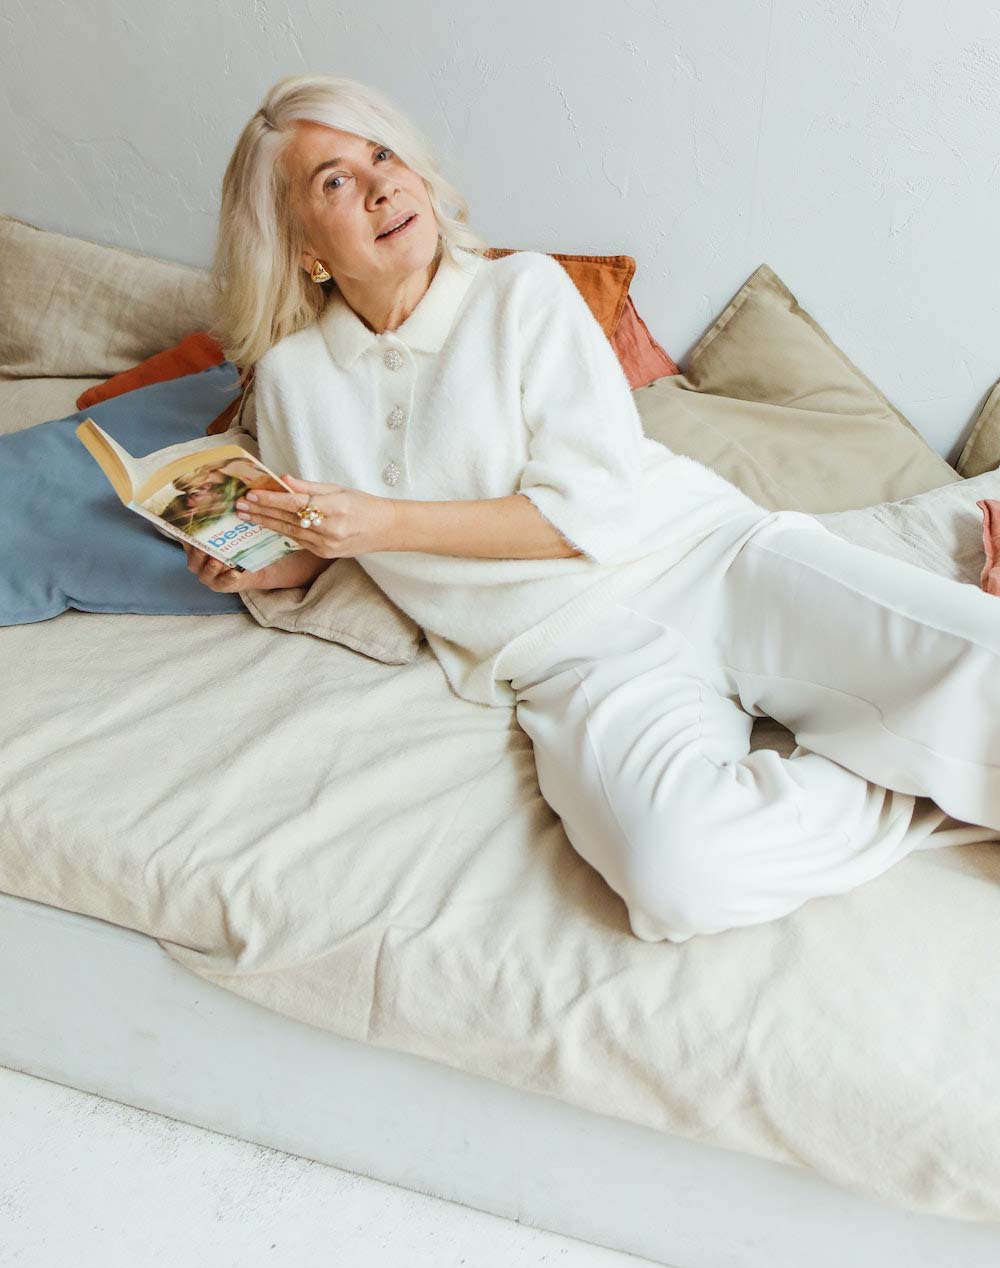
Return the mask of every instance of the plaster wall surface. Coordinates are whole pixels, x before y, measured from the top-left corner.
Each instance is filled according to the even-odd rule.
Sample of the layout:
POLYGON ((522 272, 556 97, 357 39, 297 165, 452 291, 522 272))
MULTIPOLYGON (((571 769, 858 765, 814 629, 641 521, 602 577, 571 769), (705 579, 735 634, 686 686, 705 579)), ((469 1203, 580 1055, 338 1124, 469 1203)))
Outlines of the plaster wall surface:
POLYGON ((622 0, 509 0, 504 4, 430 0, 228 0, 155 4, 145 0, 0 0, 0 210, 45 227, 202 266, 210 261, 222 173, 238 133, 274 79, 313 70, 360 79, 384 90, 425 129, 470 204, 473 223, 494 244, 543 251, 631 254, 638 260, 632 296, 655 336, 679 362, 739 285, 766 260, 835 339, 945 457, 954 458, 1000 370, 1000 8, 987 0, 954 0, 942 7, 919 0, 622 0))

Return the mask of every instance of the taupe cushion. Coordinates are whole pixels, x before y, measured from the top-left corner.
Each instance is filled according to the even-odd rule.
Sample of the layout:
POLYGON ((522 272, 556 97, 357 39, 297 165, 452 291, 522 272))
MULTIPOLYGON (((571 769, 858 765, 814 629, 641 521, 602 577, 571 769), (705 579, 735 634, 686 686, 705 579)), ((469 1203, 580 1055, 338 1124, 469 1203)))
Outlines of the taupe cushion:
POLYGON ((859 507, 902 498, 958 480, 960 475, 934 451, 907 420, 833 342, 766 263, 752 274, 690 353, 681 375, 665 377, 633 393, 647 433, 677 452, 693 457, 719 472, 768 509, 795 509, 814 513, 859 507))
POLYGON ((956 466, 962 477, 972 477, 1000 466, 1000 381, 993 388, 971 432, 956 466))
POLYGON ((393 603, 353 558, 335 559, 310 586, 275 590, 249 590, 240 592, 241 599, 260 625, 313 635, 342 645, 388 664, 406 664, 416 656, 422 637, 421 627, 393 603))
POLYGON ((5 301, 0 307, 0 377, 109 377, 179 342, 187 334, 209 328, 212 318, 213 294, 207 271, 37 228, 10 216, 0 216, 0 281, 5 301))

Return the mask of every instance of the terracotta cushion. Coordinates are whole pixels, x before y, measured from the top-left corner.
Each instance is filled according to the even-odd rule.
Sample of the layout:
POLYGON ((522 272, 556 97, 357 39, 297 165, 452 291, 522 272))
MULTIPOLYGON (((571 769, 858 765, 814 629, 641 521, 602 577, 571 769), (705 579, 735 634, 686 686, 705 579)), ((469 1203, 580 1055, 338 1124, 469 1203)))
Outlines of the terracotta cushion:
MULTIPOLYGON (((646 386, 658 378, 679 373, 679 369, 662 347, 653 339, 628 293, 636 268, 635 258, 625 255, 605 256, 549 253, 561 264, 582 294, 615 350, 633 390, 646 386)), ((490 248, 486 255, 494 260, 515 252, 515 248, 490 248)))
POLYGON ((612 339, 612 343, 633 390, 648 386, 658 379, 679 374, 680 370, 662 347, 652 336, 629 295, 612 339))
POLYGON ((221 363, 224 359, 223 349, 217 340, 206 332, 197 332, 187 336, 176 345, 153 355, 132 368, 117 374, 102 383, 83 392, 76 400, 78 409, 85 409, 118 395, 154 383, 170 380, 201 371, 221 363))

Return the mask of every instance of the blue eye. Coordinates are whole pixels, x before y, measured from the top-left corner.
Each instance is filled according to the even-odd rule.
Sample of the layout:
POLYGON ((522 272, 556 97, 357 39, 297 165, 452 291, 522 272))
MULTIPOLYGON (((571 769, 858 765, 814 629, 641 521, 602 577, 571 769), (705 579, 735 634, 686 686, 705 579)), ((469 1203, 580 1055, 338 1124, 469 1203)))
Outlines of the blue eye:
MULTIPOLYGON (((341 186, 334 186, 333 182, 336 180, 343 180, 343 177, 332 177, 323 186, 324 190, 335 188, 339 188, 341 186)), ((392 154, 393 152, 387 148, 384 147, 376 152, 375 157, 377 157, 382 154, 392 154)))

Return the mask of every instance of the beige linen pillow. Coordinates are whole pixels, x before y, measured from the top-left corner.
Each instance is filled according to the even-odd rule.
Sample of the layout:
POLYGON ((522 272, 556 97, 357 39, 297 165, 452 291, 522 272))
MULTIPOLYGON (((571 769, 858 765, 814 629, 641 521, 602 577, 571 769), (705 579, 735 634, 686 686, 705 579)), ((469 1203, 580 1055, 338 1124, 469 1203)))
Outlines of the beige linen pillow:
POLYGON ((753 273, 692 350, 680 375, 665 377, 633 393, 647 433, 676 452, 693 457, 716 470, 765 507, 820 512, 854 508, 902 498, 961 479, 957 472, 925 442, 918 432, 825 333, 768 265, 763 264, 753 273))
POLYGON ((212 319, 213 293, 207 271, 41 229, 10 216, 0 215, 0 283, 6 300, 0 308, 0 377, 17 378, 108 376, 130 368, 138 362, 179 342, 186 334, 207 329, 212 319))
POLYGON ((1000 382, 996 382, 979 416, 956 464, 958 470, 963 477, 972 477, 996 468, 1000 463, 1000 382))

